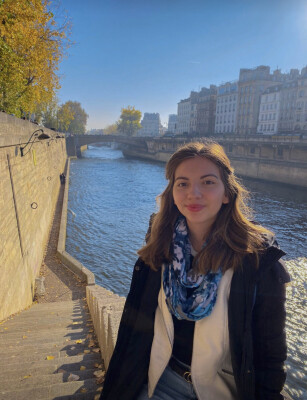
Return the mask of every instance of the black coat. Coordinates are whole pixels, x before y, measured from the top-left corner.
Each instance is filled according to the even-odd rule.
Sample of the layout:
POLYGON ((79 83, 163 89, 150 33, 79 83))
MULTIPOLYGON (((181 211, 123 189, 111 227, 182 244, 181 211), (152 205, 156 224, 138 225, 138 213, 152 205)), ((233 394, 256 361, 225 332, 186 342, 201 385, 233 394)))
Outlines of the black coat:
MULTIPOLYGON (((234 376, 239 400, 278 400, 284 398, 280 393, 284 384, 286 376, 284 369, 284 362, 286 358, 285 321, 285 283, 290 281, 289 275, 282 261, 278 261, 285 253, 278 248, 275 243, 271 243, 261 258, 259 267, 256 271, 246 257, 243 267, 234 272, 231 284, 228 307, 230 350, 234 376)), ((127 297, 119 329, 116 346, 107 372, 103 391, 100 400, 135 400, 143 384, 147 381, 151 347, 153 339, 155 313, 158 303, 158 295, 161 285, 161 271, 154 272, 139 258, 134 267, 130 291, 127 297)))

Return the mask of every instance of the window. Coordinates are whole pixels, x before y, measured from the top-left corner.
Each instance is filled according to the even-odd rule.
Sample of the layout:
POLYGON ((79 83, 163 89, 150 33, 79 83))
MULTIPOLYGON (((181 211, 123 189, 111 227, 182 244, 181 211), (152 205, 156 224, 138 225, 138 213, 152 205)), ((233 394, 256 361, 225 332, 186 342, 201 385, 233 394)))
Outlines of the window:
POLYGON ((283 156, 283 149, 280 147, 278 147, 277 152, 278 156, 281 157, 283 156))
POLYGON ((250 149, 250 153, 253 154, 255 154, 255 146, 252 146, 250 149))

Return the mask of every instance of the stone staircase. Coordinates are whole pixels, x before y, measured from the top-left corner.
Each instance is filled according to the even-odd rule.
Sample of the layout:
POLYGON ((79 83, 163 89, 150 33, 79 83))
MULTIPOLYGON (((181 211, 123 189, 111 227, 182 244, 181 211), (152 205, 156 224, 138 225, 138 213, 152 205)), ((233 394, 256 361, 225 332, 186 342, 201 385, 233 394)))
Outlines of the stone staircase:
POLYGON ((90 315, 86 303, 83 299, 69 301, 35 304, 30 308, 0 324, 0 400, 21 400, 80 399, 97 400, 100 396, 104 374, 104 366, 96 340, 90 315))

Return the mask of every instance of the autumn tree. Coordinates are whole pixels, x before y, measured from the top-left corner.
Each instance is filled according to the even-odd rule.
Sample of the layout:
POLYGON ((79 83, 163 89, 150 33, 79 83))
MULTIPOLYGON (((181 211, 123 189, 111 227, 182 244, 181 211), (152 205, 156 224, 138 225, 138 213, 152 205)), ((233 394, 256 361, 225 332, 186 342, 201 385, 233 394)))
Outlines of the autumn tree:
POLYGON ((53 14, 49 8, 50 4, 48 0, 30 0, 26 1, 6 0, 0 0, 0 109, 8 113, 13 113, 17 116, 34 113, 40 104, 48 104, 54 96, 56 90, 60 88, 59 79, 57 72, 64 53, 69 44, 68 38, 69 34, 69 22, 65 21, 60 28, 56 22, 53 14))
POLYGON ((106 135, 113 135, 118 133, 118 128, 116 123, 109 125, 105 128, 103 129, 103 133, 106 135))
POLYGON ((128 136, 133 136, 141 127, 140 121, 141 117, 141 112, 142 111, 136 110, 134 106, 129 106, 126 108, 122 108, 120 118, 118 122, 117 123, 117 129, 119 132, 128 136))
POLYGON ((59 117, 65 117, 62 121, 70 119, 69 123, 63 124, 61 126, 61 131, 76 134, 84 134, 86 130, 86 126, 88 115, 82 107, 80 103, 75 101, 68 101, 62 105, 59 109, 58 113, 59 117))

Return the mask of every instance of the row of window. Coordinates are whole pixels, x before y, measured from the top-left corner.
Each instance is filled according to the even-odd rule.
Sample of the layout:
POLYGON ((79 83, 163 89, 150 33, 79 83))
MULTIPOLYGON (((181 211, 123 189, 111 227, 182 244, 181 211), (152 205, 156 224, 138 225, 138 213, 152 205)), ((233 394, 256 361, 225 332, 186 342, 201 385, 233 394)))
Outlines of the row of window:
POLYGON ((236 105, 234 104, 229 104, 228 109, 227 111, 227 105, 223 106, 217 106, 216 111, 217 113, 231 111, 235 111, 236 109, 236 105))
POLYGON ((230 94, 230 96, 226 96, 220 97, 217 98, 217 102, 219 105, 219 103, 235 101, 237 100, 237 96, 235 95, 231 96, 230 94))
POLYGON ((274 132, 275 130, 275 124, 260 124, 260 132, 274 132))
POLYGON ((221 127, 216 127, 215 129, 215 133, 230 133, 234 132, 234 125, 229 125, 221 127))
POLYGON ((269 104, 264 104, 261 106, 261 110, 263 111, 267 110, 271 110, 275 109, 276 111, 277 107, 277 103, 271 103, 269 104))
POLYGON ((235 121, 233 114, 232 116, 228 115, 228 118, 226 122, 226 116, 222 117, 224 116, 217 116, 216 119, 216 124, 224 123, 228 122, 228 123, 232 122, 233 124, 235 121))
POLYGON ((264 121, 269 120, 275 120, 276 116, 276 114, 275 113, 271 114, 271 113, 269 114, 261 114, 261 118, 260 119, 261 121, 266 120, 264 121))

